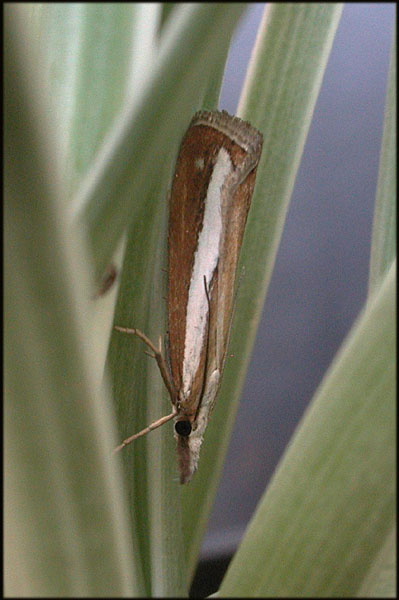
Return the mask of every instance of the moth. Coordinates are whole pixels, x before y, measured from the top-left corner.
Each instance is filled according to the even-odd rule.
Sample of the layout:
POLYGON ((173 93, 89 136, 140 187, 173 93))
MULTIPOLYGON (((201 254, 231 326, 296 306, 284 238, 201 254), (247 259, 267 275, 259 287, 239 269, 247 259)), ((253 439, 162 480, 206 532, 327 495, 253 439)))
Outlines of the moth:
POLYGON ((151 349, 170 396, 173 411, 122 442, 114 451, 118 451, 135 439, 173 419, 181 483, 189 482, 197 468, 203 436, 220 387, 228 344, 234 304, 236 271, 263 142, 262 134, 248 123, 223 111, 199 111, 194 116, 182 141, 178 155, 169 201, 168 260, 168 294, 167 299, 168 333, 164 357, 161 344, 157 347, 139 330, 116 326, 118 331, 137 335, 151 349))

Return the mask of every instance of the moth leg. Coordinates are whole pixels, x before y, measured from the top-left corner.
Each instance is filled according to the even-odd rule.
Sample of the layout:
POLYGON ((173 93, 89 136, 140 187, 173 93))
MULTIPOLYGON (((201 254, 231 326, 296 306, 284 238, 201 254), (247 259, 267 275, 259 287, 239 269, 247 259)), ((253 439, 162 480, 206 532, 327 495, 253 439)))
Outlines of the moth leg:
POLYGON ((145 428, 139 432, 127 438, 118 446, 114 448, 113 453, 115 453, 119 451, 136 439, 163 425, 165 423, 174 418, 177 412, 175 405, 173 408, 173 412, 155 421, 145 428))
POLYGON ((114 326, 115 330, 125 333, 136 335, 150 348, 153 354, 146 353, 155 358, 162 377, 171 399, 172 404, 176 407, 178 397, 177 392, 168 369, 168 367, 162 352, 161 337, 159 343, 159 348, 156 347, 146 335, 137 329, 114 326))

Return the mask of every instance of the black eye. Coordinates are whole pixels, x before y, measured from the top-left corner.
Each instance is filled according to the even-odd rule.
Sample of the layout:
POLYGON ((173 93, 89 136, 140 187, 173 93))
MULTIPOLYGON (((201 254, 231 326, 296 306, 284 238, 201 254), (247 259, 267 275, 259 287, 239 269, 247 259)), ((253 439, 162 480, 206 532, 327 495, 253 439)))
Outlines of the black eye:
POLYGON ((189 436, 192 430, 191 424, 190 421, 189 421, 180 420, 175 423, 175 429, 176 433, 184 437, 185 437, 189 436))

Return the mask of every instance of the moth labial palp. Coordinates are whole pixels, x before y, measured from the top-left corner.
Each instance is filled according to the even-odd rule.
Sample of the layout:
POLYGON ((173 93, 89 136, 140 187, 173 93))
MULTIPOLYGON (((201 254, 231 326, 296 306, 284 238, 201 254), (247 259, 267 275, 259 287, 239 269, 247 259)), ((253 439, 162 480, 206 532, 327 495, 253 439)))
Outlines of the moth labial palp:
POLYGON ((233 312, 236 271, 263 142, 262 134, 248 123, 223 111, 199 111, 193 118, 180 146, 169 201, 168 258, 168 297, 167 301, 168 329, 167 358, 138 329, 116 328, 138 335, 151 349, 171 398, 173 411, 122 443, 117 449, 121 449, 131 441, 170 420, 175 419, 175 434, 181 483, 188 483, 197 468, 202 440, 220 386, 226 355, 233 312))

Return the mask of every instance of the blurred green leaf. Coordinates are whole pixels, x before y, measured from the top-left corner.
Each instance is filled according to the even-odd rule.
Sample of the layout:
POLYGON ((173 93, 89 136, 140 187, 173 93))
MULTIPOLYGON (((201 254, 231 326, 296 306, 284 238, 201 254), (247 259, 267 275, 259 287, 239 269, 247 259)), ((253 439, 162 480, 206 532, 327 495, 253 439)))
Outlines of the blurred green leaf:
POLYGON ((397 177, 396 160, 396 30, 394 36, 391 53, 383 135, 381 150, 375 211, 373 227, 369 285, 369 293, 372 294, 378 287, 396 255, 396 181, 397 177))
MULTIPOLYGON (((73 193, 86 175, 100 146, 111 129, 125 102, 134 103, 150 72, 158 42, 158 30, 161 8, 157 3, 143 4, 54 3, 44 4, 27 5, 26 11, 29 15, 29 24, 33 37, 37 42, 40 59, 42 81, 51 103, 51 113, 57 125, 56 150, 55 154, 62 174, 63 198, 69 203, 73 193)), ((98 371, 100 380, 107 350, 116 297, 117 284, 104 298, 97 298, 92 304, 94 335, 102 364, 98 371)), ((120 271, 123 249, 119 244, 119 250, 111 259, 120 271)))
POLYGON ((74 207, 74 217, 87 229, 89 244, 92 250, 98 276, 102 273, 118 241, 128 225, 134 223, 140 218, 144 198, 151 202, 146 193, 148 183, 157 179, 159 172, 167 163, 170 167, 183 133, 194 111, 200 105, 210 79, 224 61, 233 30, 244 8, 243 4, 186 4, 182 3, 171 13, 162 31, 159 52, 152 66, 148 79, 132 102, 127 104, 98 155, 93 167, 79 190, 74 207))
POLYGON ((133 96, 136 89, 142 86, 151 63, 156 27, 156 14, 159 10, 148 8, 144 11, 141 4, 52 3, 31 5, 32 19, 30 25, 34 36, 40 43, 40 60, 43 80, 47 88, 57 124, 57 144, 64 177, 63 183, 68 197, 76 191, 78 185, 90 166, 96 153, 126 98, 133 96))
POLYGON ((385 598, 396 598, 396 592, 396 526, 394 526, 389 533, 386 540, 374 561, 356 597, 385 598))
POLYGON ((396 262, 388 272, 379 291, 366 306, 332 364, 296 432, 251 522, 221 586, 220 596, 233 597, 355 597, 394 523, 395 509, 395 417, 396 324, 395 305, 396 262))
POLYGON ((49 122, 48 98, 41 82, 40 64, 27 26, 25 6, 8 4, 5 11, 5 138, 7 150, 5 174, 5 430, 5 591, 7 596, 106 596, 142 594, 140 566, 136 562, 129 533, 119 470, 111 463, 110 450, 115 439, 109 404, 96 383, 98 359, 92 346, 87 262, 77 232, 65 227, 66 217, 54 161, 55 145, 54 123, 49 122))

